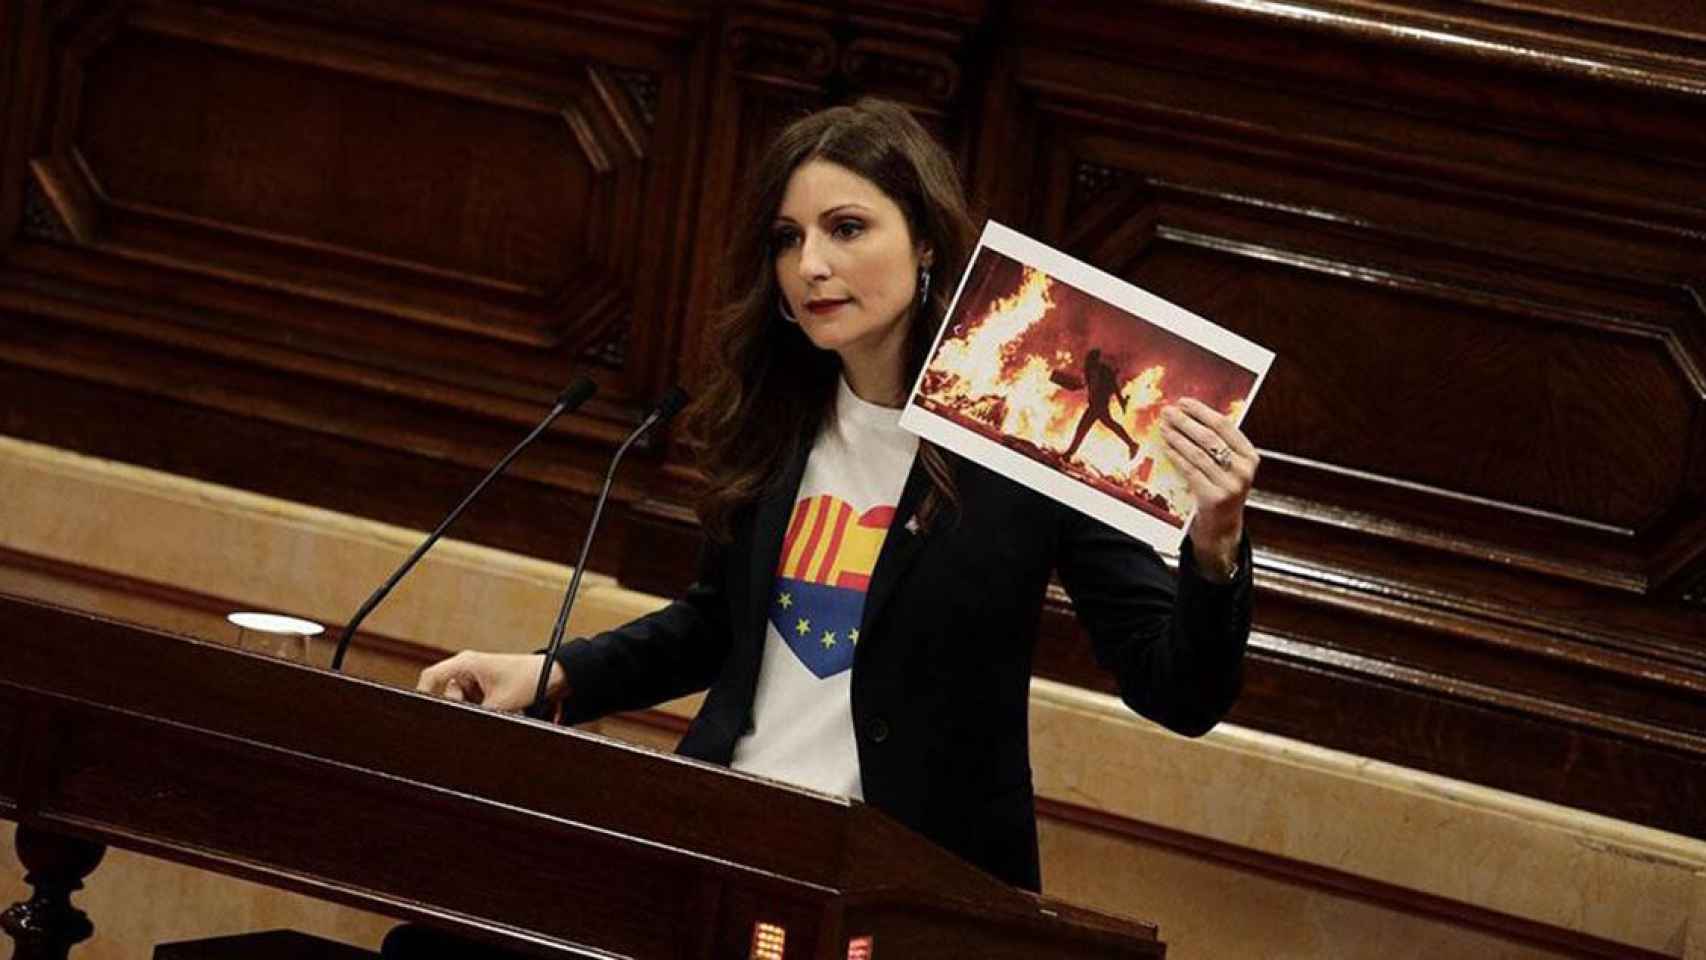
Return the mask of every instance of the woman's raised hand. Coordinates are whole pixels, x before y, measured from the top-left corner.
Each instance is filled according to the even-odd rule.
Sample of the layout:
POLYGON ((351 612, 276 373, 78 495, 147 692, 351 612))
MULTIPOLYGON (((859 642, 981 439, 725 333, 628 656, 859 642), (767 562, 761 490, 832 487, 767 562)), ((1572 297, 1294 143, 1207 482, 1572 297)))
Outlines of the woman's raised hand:
MULTIPOLYGON (((544 654, 508 654, 464 651, 422 670, 416 690, 453 700, 468 702, 507 712, 520 712, 533 702, 540 670, 544 660, 544 654)), ((561 696, 566 681, 561 664, 553 663, 547 690, 547 698, 554 701, 561 696)))
POLYGON ((1260 458, 1255 447, 1233 423, 1231 418, 1194 399, 1186 398, 1164 408, 1162 431, 1171 461, 1187 481, 1199 507, 1190 529, 1191 550, 1206 576, 1222 580, 1228 579, 1237 562, 1237 553, 1243 532, 1243 513, 1260 458))

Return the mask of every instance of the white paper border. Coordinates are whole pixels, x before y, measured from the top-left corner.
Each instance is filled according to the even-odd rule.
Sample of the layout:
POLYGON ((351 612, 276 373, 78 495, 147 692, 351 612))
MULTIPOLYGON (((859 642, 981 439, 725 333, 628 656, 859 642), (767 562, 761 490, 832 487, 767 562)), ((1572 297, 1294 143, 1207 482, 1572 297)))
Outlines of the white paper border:
MULTIPOLYGON (((1234 422, 1240 426, 1264 380, 1275 356, 1271 351, 1157 296, 993 221, 987 223, 962 275, 946 316, 953 317, 980 251, 988 249, 1040 270, 1058 282, 1063 282, 1257 374, 1234 422)), ((1151 545, 1163 553, 1176 555, 1197 509, 1191 509, 1180 528, 936 414, 916 403, 928 362, 911 389, 899 424, 917 435, 1021 483, 1151 545)), ((927 355, 933 361, 950 325, 944 323, 927 355)))

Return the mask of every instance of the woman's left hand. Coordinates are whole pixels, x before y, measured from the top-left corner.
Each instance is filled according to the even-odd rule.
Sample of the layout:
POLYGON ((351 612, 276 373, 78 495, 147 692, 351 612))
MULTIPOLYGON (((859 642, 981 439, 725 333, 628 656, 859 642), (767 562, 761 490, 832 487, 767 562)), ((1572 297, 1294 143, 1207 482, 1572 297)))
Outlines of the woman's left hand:
POLYGON ((1224 582, 1230 579, 1235 570, 1243 529, 1244 508, 1260 459, 1256 449, 1227 416, 1194 399, 1188 398, 1162 408, 1162 432, 1171 462, 1186 479, 1199 507, 1189 532, 1190 546, 1199 569, 1207 578, 1224 582))

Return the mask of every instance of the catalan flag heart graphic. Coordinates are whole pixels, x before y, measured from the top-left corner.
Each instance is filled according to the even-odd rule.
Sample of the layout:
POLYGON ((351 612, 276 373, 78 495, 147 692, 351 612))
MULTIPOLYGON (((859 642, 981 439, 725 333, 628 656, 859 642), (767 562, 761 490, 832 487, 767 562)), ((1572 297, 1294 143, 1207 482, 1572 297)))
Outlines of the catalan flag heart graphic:
POLYGON ((893 506, 879 506, 858 515, 850 504, 827 494, 802 499, 796 504, 783 547, 769 613, 770 621, 802 663, 821 680, 851 667, 859 635, 860 621, 872 571, 894 512, 893 506))

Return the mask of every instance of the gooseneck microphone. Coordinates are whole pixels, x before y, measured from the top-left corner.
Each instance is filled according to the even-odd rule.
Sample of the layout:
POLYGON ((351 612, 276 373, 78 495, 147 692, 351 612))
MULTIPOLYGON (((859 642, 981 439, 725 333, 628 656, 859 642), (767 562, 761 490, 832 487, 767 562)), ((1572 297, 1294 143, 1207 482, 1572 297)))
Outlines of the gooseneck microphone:
POLYGON ((359 625, 409 571, 460 515, 524 448, 532 442, 561 414, 576 409, 596 392, 596 385, 584 376, 577 379, 559 394, 555 403, 543 420, 504 457, 491 470, 385 582, 364 603, 343 630, 331 661, 331 670, 339 671, 352 639, 359 625))
POLYGON ((567 590, 552 632, 536 687, 535 698, 525 714, 536 719, 544 719, 547 715, 546 694, 552 666, 559 650, 569 614, 575 599, 595 534, 612 485, 617 466, 628 449, 645 433, 671 418, 685 406, 689 398, 685 390, 678 385, 668 391, 639 426, 632 431, 618 449, 612 459, 567 590))

